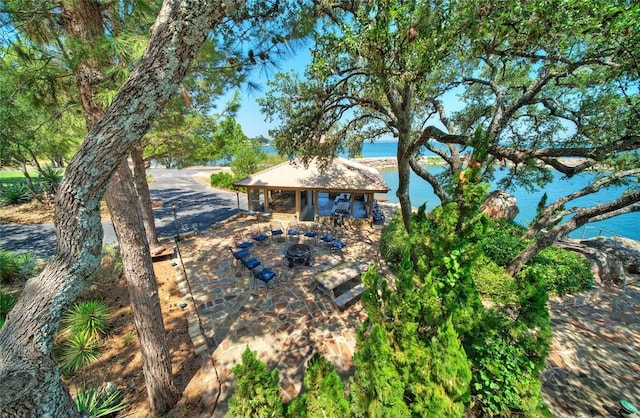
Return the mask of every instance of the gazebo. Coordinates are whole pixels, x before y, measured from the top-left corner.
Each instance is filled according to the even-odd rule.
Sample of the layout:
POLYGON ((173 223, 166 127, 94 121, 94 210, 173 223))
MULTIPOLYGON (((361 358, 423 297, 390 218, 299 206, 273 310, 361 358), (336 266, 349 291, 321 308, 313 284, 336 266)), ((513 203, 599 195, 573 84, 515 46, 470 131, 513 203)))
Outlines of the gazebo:
POLYGON ((386 194, 390 189, 376 169, 342 158, 335 158, 324 167, 313 159, 306 168, 299 159, 291 160, 236 181, 233 186, 246 188, 249 211, 260 213, 286 214, 301 220, 314 220, 322 216, 333 216, 338 213, 348 218, 373 220, 374 194, 386 194))

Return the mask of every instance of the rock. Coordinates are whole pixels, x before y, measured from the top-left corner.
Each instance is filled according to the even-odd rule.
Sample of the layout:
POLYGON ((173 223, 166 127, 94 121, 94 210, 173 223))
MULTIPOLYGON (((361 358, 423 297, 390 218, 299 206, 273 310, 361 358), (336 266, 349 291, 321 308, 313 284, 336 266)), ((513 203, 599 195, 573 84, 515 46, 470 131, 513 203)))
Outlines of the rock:
POLYGON ((627 273, 634 274, 640 273, 640 244, 636 241, 619 238, 594 237, 594 238, 580 240, 568 239, 559 241, 558 245, 583 255, 592 261, 594 273, 596 277, 597 282, 602 283, 618 282, 624 278, 627 273))
POLYGON ((493 219, 500 219, 504 218, 512 220, 516 217, 519 212, 519 207, 518 209, 516 198, 504 191, 500 190, 495 190, 489 194, 482 204, 480 209, 493 219))

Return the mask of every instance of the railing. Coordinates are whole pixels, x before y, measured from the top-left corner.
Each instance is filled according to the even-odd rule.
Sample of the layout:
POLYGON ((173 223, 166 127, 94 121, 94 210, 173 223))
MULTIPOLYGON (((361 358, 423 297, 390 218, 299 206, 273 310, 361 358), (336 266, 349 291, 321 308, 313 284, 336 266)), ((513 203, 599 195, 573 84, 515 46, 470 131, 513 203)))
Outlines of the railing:
POLYGON ((586 226, 584 227, 583 227, 580 239, 584 239, 586 234, 587 234, 587 230, 588 230, 592 229, 597 231, 597 235, 593 235, 596 236, 603 236, 603 233, 605 237, 620 237, 628 239, 631 239, 629 238, 624 236, 604 229, 602 228, 591 226, 586 226))

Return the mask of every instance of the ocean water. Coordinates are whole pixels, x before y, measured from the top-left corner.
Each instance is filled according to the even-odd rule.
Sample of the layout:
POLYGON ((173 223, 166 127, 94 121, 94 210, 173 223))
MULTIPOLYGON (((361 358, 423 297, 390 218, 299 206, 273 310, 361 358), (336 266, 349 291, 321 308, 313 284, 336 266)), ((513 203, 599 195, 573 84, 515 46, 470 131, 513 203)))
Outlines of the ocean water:
MULTIPOLYGON (((525 226, 535 217, 536 207, 542 196, 546 191, 550 203, 563 196, 575 191, 579 190, 593 181, 594 175, 589 173, 582 174, 569 179, 563 178, 558 172, 554 181, 541 190, 530 193, 520 187, 509 191, 517 200, 520 211, 515 221, 525 226)), ((574 238, 587 238, 600 235, 605 236, 612 236, 617 235, 636 240, 640 240, 640 213, 636 212, 622 215, 602 221, 590 223, 572 232, 570 236, 574 238)), ((425 203, 428 210, 439 204, 439 200, 435 195, 430 185, 412 172, 409 189, 412 206, 417 207, 425 203)), ((591 205, 612 200, 625 191, 625 187, 614 187, 600 192, 591 196, 587 196, 569 204, 568 207, 574 207, 578 205, 591 205)), ((363 143, 362 157, 387 157, 396 155, 396 143, 390 142, 363 143)), ((381 175, 390 187, 387 197, 389 202, 397 203, 398 199, 395 193, 398 186, 398 176, 395 168, 380 169, 381 175)), ((434 174, 443 169, 440 167, 426 167, 434 174)), ((275 152, 271 147, 265 147, 266 152, 275 152)))

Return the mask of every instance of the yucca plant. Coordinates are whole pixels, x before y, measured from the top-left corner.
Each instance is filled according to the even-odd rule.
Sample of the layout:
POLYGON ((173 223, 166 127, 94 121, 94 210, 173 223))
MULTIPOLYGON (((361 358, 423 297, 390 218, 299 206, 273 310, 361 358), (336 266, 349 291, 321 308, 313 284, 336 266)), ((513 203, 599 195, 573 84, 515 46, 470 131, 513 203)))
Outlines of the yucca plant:
POLYGON ((29 202, 33 199, 32 193, 29 189, 25 183, 20 182, 18 183, 10 184, 9 186, 5 187, 0 190, 0 206, 5 205, 12 205, 29 202))
POLYGON ((11 294, 5 293, 0 290, 0 319, 4 321, 8 312, 12 309, 15 304, 17 297, 11 294))
POLYGON ((16 254, 4 249, 0 248, 0 282, 7 283, 11 282, 17 279, 24 279, 29 277, 33 273, 36 268, 36 260, 31 253, 20 253, 16 254))
POLYGON ((21 270, 18 257, 11 252, 0 248, 0 282, 5 283, 11 282, 17 278, 20 274, 20 270, 21 270))
POLYGON ((64 327, 62 332, 66 335, 71 336, 83 334, 90 338, 98 340, 104 336, 108 328, 110 312, 109 308, 105 303, 95 300, 90 300, 75 304, 66 314, 63 320, 64 327))
POLYGON ((60 359, 62 372, 66 375, 68 375, 81 368, 93 362, 100 356, 99 345, 99 340, 95 338, 91 337, 84 333, 78 333, 70 336, 64 343, 60 359))
POLYGON ((96 386, 76 388, 76 407, 83 417, 94 418, 109 416, 123 409, 127 406, 123 401, 123 393, 119 390, 107 390, 101 389, 96 386))

